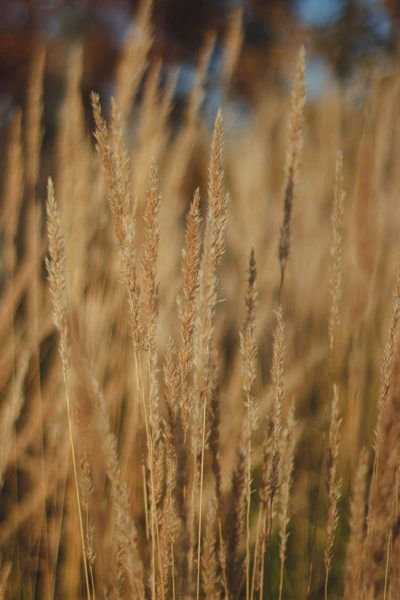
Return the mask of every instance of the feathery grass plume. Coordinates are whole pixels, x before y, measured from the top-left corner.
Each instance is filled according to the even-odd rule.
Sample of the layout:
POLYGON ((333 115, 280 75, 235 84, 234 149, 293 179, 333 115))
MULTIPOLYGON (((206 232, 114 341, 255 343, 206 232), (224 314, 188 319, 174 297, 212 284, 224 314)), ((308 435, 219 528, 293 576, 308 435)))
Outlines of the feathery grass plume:
POLYGON ((196 305, 199 288, 199 274, 201 239, 200 234, 201 217, 200 212, 200 193, 197 187, 186 220, 185 238, 182 253, 182 266, 183 280, 182 293, 178 300, 178 314, 180 322, 181 346, 178 359, 179 367, 180 399, 180 405, 182 424, 186 436, 189 427, 193 400, 191 386, 191 379, 193 367, 193 339, 196 317, 196 305))
POLYGON ((285 173, 286 177, 284 192, 283 220, 281 225, 278 252, 281 272, 280 291, 281 292, 283 285, 286 266, 290 251, 291 239, 291 220, 300 164, 301 153, 303 142, 304 109, 305 105, 305 53, 304 46, 300 48, 296 68, 294 87, 292 94, 291 109, 289 124, 289 136, 287 153, 286 158, 285 173))
POLYGON ((160 436, 160 420, 159 399, 158 380, 156 374, 158 369, 157 360, 156 334, 158 321, 158 307, 159 299, 158 295, 157 266, 159 250, 159 227, 158 218, 161 200, 157 167, 156 163, 152 159, 146 187, 146 201, 143 219, 145 228, 145 236, 142 263, 143 279, 143 294, 144 304, 143 311, 147 319, 145 335, 148 358, 150 426, 154 444, 158 443, 160 436))
MULTIPOLYGON (((251 230, 263 255, 265 311, 256 318, 262 344, 257 361, 265 362, 273 350, 266 347, 270 325, 268 304, 279 287, 274 279, 270 231, 264 232, 265 212, 281 226, 281 206, 258 206, 257 198, 277 196, 279 161, 265 174, 265 157, 286 144, 281 92, 271 88, 254 98, 251 122, 228 136, 225 159, 236 217, 229 232, 230 257, 222 266, 225 302, 220 304, 214 263, 218 248, 215 210, 203 230, 213 240, 201 250, 199 201, 197 197, 184 243, 183 276, 179 274, 177 244, 184 234, 185 188, 197 186, 207 177, 203 152, 207 132, 196 103, 204 96, 202 84, 187 102, 181 127, 171 133, 166 122, 173 100, 172 79, 165 83, 155 59, 146 75, 141 91, 120 118, 114 105, 103 139, 111 177, 100 175, 102 156, 96 161, 81 113, 80 63, 76 54, 63 87, 65 112, 53 114, 50 93, 45 122, 51 123, 42 152, 37 141, 42 119, 40 76, 31 79, 39 101, 23 119, 22 144, 18 141, 18 116, 11 125, 7 153, 15 153, 2 176, 0 235, 0 398, 0 424, 8 419, 0 461, 4 479, 1 491, 0 542, 3 561, 13 560, 4 597, 86 597, 83 559, 88 558, 90 596, 195 600, 199 565, 199 598, 267 597, 306 597, 308 562, 324 573, 325 513, 322 530, 317 508, 323 495, 326 450, 314 455, 320 445, 321 405, 327 385, 332 395, 332 382, 349 392, 349 433, 356 415, 361 435, 352 437, 352 455, 339 454, 337 472, 359 455, 359 442, 370 444, 374 409, 370 401, 377 387, 380 407, 374 481, 370 491, 369 524, 364 526, 364 493, 370 473, 361 466, 351 504, 344 498, 343 512, 351 517, 346 575, 344 545, 335 542, 329 578, 329 596, 346 596, 395 599, 400 581, 399 473, 400 439, 398 384, 398 307, 387 316, 388 342, 380 360, 376 340, 386 316, 386 304, 396 263, 400 217, 397 204, 400 175, 395 159, 400 142, 396 129, 400 79, 394 75, 376 79, 359 105, 367 110, 354 111, 348 93, 338 89, 310 104, 310 143, 304 165, 311 173, 302 182, 302 229, 294 248, 296 197, 292 207, 290 252, 284 277, 286 286, 292 258, 307 267, 292 279, 288 331, 297 359, 284 373, 285 397, 300 394, 304 434, 295 466, 296 489, 287 493, 286 405, 283 409, 278 461, 274 418, 275 389, 267 376, 242 384, 240 348, 234 326, 240 311, 240 264, 247 261, 245 231, 251 230), (81 550, 65 401, 59 360, 54 354, 54 327, 41 263, 46 246, 37 184, 28 183, 25 169, 32 157, 41 156, 38 181, 44 181, 43 167, 51 163, 57 176, 56 189, 65 238, 66 281, 71 371, 68 381, 86 554, 81 550), (330 353, 328 295, 315 293, 333 258, 328 254, 310 251, 310 242, 321 248, 335 225, 327 226, 324 199, 330 195, 328 172, 341 133, 348 156, 358 155, 356 168, 348 168, 348 188, 356 188, 357 204, 345 218, 347 253, 343 251, 341 273, 357 272, 357 295, 346 308, 341 299, 337 313, 352 325, 334 328, 334 367, 325 379, 324 360, 330 353), (146 338, 148 319, 143 292, 142 263, 134 227, 134 197, 141 198, 141 224, 150 155, 162 166, 161 182, 168 204, 159 222, 170 252, 159 255, 160 311, 167 319, 158 322, 150 386, 146 338), (234 441, 242 442, 247 420, 242 387, 257 395, 267 409, 261 431, 251 439, 251 461, 237 456, 234 441), (103 427, 86 378, 79 379, 83 343, 94 362, 105 395, 107 427, 103 427), (246 592, 246 494, 250 473, 261 492, 250 496, 251 590, 246 592), (159 441, 149 425, 150 397, 160 394, 159 441), (122 135, 129 107, 133 103, 141 124, 134 122, 129 140, 122 135), (239 527, 234 545, 237 561, 230 563, 230 527, 239 527), (8 269, 6 253, 15 238, 15 269, 8 269), (26 131, 29 121, 39 125, 28 150, 26 131), (182 277, 177 315, 172 315, 172 299, 182 277), (123 288, 114 280, 115 259, 119 260, 123 288), (238 495, 233 503, 230 486, 234 470, 238 495), (59 152, 53 132, 56 121, 61 124, 59 152), (21 368, 27 350, 30 365, 24 378, 21 368), (104 458, 111 433, 113 460, 104 458), (349 349, 350 362, 341 360, 341 348, 349 349), (92 535, 96 558, 91 582, 92 535), (201 309, 215 311, 209 321, 201 316, 201 309), (113 216, 103 197, 115 200, 113 216), (172 335, 178 350, 162 342, 172 335), (95 492, 90 496, 89 460, 95 492), (379 368, 382 361, 382 380, 379 392, 379 368), (165 365, 163 383, 158 364, 165 365), (265 444, 254 444, 259 434, 265 444), (188 140, 178 147, 181 134, 188 140), (204 259, 201 277, 199 254, 204 259)), ((228 20, 218 20, 219 37, 238 45, 240 33, 228 20)), ((310 597, 320 597, 319 578, 311 578, 310 597)), ((0 589, 6 563, 0 560, 0 589)))
POLYGON ((222 258, 224 251, 224 232, 227 218, 228 198, 224 188, 223 147, 223 136, 222 115, 220 110, 217 115, 212 139, 209 169, 208 200, 208 206, 203 253, 200 266, 197 325, 195 329, 195 378, 194 382, 196 397, 194 408, 194 447, 195 475, 192 499, 199 498, 198 511, 198 562, 197 585, 197 599, 200 592, 201 538, 201 514, 203 487, 203 477, 205 442, 207 417, 207 408, 210 392, 210 375, 212 340, 214 328, 214 318, 217 299, 217 268, 222 258))
POLYGON ((217 300, 217 269, 224 251, 224 233, 227 215, 228 197, 224 189, 223 174, 223 140, 222 115, 220 111, 216 118, 212 141, 209 170, 208 205, 203 253, 200 265, 197 316, 195 331, 195 384, 198 401, 195 407, 195 419, 201 419, 202 400, 206 398, 209 387, 209 377, 211 346, 214 324, 215 307, 217 300))
POLYGON ((75 404, 73 412, 73 417, 79 442, 77 446, 77 462, 79 466, 78 475, 78 480, 82 510, 84 514, 85 547, 90 581, 92 590, 95 590, 94 570, 95 558, 94 540, 95 530, 94 520, 91 511, 92 507, 91 502, 95 492, 93 478, 93 472, 91 463, 89 459, 89 445, 90 433, 88 425, 90 421, 90 416, 82 411, 80 406, 75 404))
POLYGON ((249 257, 247 287, 246 292, 245 303, 246 311, 245 318, 240 335, 241 374, 242 380, 242 389, 248 414, 248 428, 249 432, 255 429, 257 422, 257 410, 255 405, 254 390, 254 385, 256 377, 257 343, 255 337, 256 311, 258 294, 257 275, 257 269, 254 249, 252 249, 249 257))
POLYGON ((336 161, 336 169, 334 193, 334 201, 332 215, 332 237, 330 249, 330 256, 331 258, 329 284, 330 292, 329 315, 329 323, 328 327, 329 339, 330 357, 332 362, 337 329, 340 324, 340 305, 342 294, 342 257, 343 235, 343 222, 345 194, 343 179, 343 154, 338 150, 336 161))
POLYGON ((49 257, 46 258, 46 265, 48 273, 49 288, 52 296, 53 314, 53 320, 60 336, 59 346, 65 382, 68 381, 70 369, 70 350, 68 336, 68 311, 65 280, 65 252, 64 239, 62 234, 59 213, 55 198, 53 182, 49 177, 48 184, 47 211, 47 227, 49 243, 49 257))
POLYGON ((217 519, 216 500, 214 494, 209 503, 207 514, 207 521, 205 531, 202 558, 201 572, 202 578, 202 588, 206 598, 212 600, 216 600, 220 598, 219 585, 217 567, 216 543, 218 538, 217 533, 217 519))
POLYGON ((158 318, 158 295, 157 266, 159 250, 159 227, 158 218, 161 200, 159 188, 159 179, 157 166, 154 160, 151 160, 149 173, 146 188, 146 201, 143 219, 145 228, 145 238, 142 262, 142 266, 144 285, 143 293, 144 297, 144 312, 147 318, 146 341, 146 345, 150 354, 154 354, 156 347, 156 342, 155 337, 158 318))
POLYGON ((177 360, 177 351, 172 337, 170 337, 166 350, 164 361, 164 368, 163 368, 165 387, 165 403, 167 410, 169 423, 175 428, 176 420, 178 416, 179 405, 178 401, 179 397, 179 372, 176 364, 177 360))
POLYGON ((216 364, 213 370, 212 379, 213 377, 212 391, 210 399, 209 420, 209 444, 211 455, 211 469, 213 473, 215 481, 215 496, 218 516, 222 523, 223 513, 222 476, 221 463, 220 432, 221 413, 220 400, 220 392, 218 382, 218 376, 216 372, 216 364))
MULTIPOLYGON (((146 201, 143 219, 145 228, 145 236, 142 262, 143 280, 144 314, 147 318, 145 334, 145 345, 148 355, 147 368, 148 372, 149 410, 149 430, 150 436, 149 457, 151 512, 152 535, 156 543, 158 558, 158 568, 162 569, 162 562, 157 505, 161 498, 164 482, 164 453, 160 419, 158 374, 158 356, 156 342, 156 334, 158 322, 158 294, 157 267, 159 248, 159 227, 158 218, 161 200, 157 167, 156 163, 152 159, 146 186, 146 201)), ((161 597, 164 597, 162 572, 160 572, 161 597)), ((155 559, 153 555, 153 572, 156 567, 155 559)))
POLYGON ((47 225, 49 244, 49 256, 46 260, 46 264, 50 291, 52 296, 53 312, 53 320, 60 336, 59 347, 62 365, 67 409, 68 425, 71 452, 77 505, 84 565, 87 598, 91 596, 90 591, 87 560, 87 556, 84 533, 78 479, 76 455, 73 432, 72 409, 69 395, 70 353, 68 319, 68 309, 65 280, 65 252, 64 241, 61 229, 59 213, 55 198, 52 180, 49 177, 48 184, 47 209, 47 225))
POLYGON ((78 450, 79 473, 78 471, 81 503, 83 511, 85 515, 85 522, 84 526, 86 543, 85 547, 88 567, 91 585, 93 590, 95 589, 94 575, 93 570, 95 561, 94 538, 95 528, 93 519, 90 513, 90 500, 94 493, 94 489, 92 475, 92 470, 87 455, 86 449, 83 448, 83 444, 81 440, 78 450))
POLYGON ((396 374, 396 379, 379 415, 380 429, 375 452, 377 457, 369 491, 368 508, 368 524, 362 572, 362 588, 365 598, 375 597, 383 587, 385 578, 383 566, 385 562, 392 522, 392 515, 393 491, 396 485, 397 472, 400 461, 400 396, 398 382, 398 347, 396 347, 395 355, 396 359, 394 370, 396 374))
POLYGON ((153 5, 153 0, 142 0, 133 24, 131 26, 131 31, 124 46, 121 59, 118 65, 116 76, 116 101, 121 112, 123 126, 129 114, 132 104, 148 63, 148 56, 153 40, 152 24, 151 24, 153 5))
POLYGON ((394 374, 397 380, 396 366, 398 362, 399 351, 398 344, 398 332, 400 316, 400 267, 398 267, 395 286, 391 319, 384 349, 381 370, 381 383, 378 404, 377 423, 375 429, 374 449, 375 451, 372 477, 369 494, 368 509, 368 529, 366 542, 365 559, 363 565, 363 588, 366 593, 374 593, 375 586, 378 586, 382 577, 377 557, 384 552, 383 547, 387 542, 390 546, 392 542, 386 514, 389 510, 389 502, 390 488, 397 472, 399 458, 395 456, 400 450, 396 437, 396 431, 392 431, 394 424, 388 422, 392 418, 396 418, 396 412, 399 408, 394 387, 394 374), (387 455, 390 451, 387 446, 390 442, 393 446, 389 462, 387 462, 387 455))
POLYGON ((379 447, 379 439, 381 435, 381 423, 383 408, 391 392, 393 376, 393 369, 396 356, 398 335, 400 316, 400 261, 396 276, 396 283, 394 292, 392 313, 385 345, 383 351, 383 356, 380 376, 381 382, 378 403, 378 412, 377 423, 375 431, 375 446, 374 471, 376 471, 377 464, 379 460, 379 456, 377 451, 379 447))
POLYGON ((264 437, 261 482, 259 490, 260 503, 259 507, 256 534, 256 538, 253 556, 253 568, 250 595, 250 599, 253 600, 256 592, 260 592, 263 576, 264 578, 264 555, 268 539, 269 508, 270 492, 277 492, 271 489, 272 471, 273 438, 274 425, 271 413, 266 418, 266 433, 264 437))
POLYGON ((17 263, 17 257, 15 244, 23 195, 23 160, 21 138, 21 110, 16 110, 12 119, 9 134, 9 140, 7 148, 7 153, 6 174, 4 194, 5 202, 2 208, 1 220, 4 224, 4 234, 5 238, 4 242, 5 266, 7 274, 11 275, 17 263))
POLYGON ((326 481, 328 501, 327 528, 327 535, 324 555, 325 577, 325 584, 324 588, 325 600, 328 598, 328 584, 333 554, 333 548, 336 530, 338 522, 338 503, 340 499, 340 491, 341 481, 338 475, 338 462, 340 442, 340 429, 342 420, 339 416, 339 393, 337 385, 334 385, 330 419, 329 434, 327 453, 327 470, 326 481))
POLYGON ((114 530, 114 541, 116 552, 114 558, 117 563, 113 593, 115 597, 120 598, 124 579, 128 579, 134 597, 140 600, 145 600, 144 570, 138 546, 138 534, 131 513, 128 488, 122 476, 118 458, 118 445, 117 440, 111 429, 102 391, 98 382, 86 364, 81 364, 82 371, 95 412, 95 423, 100 435, 102 451, 104 457, 106 473, 110 483, 111 499, 111 513, 114 530))
POLYGON ((179 383, 176 365, 176 350, 172 339, 170 339, 167 347, 164 366, 165 396, 165 402, 167 409, 167 417, 164 428, 164 444, 166 456, 166 471, 165 494, 162 518, 161 537, 162 572, 164 579, 164 591, 168 598, 169 581, 172 585, 172 597, 176 598, 176 591, 175 558, 174 545, 178 535, 178 517, 176 507, 175 490, 177 482, 177 444, 178 440, 177 431, 179 414, 178 409, 178 395, 179 383))
POLYGON ((281 470, 279 494, 279 500, 280 504, 279 511, 279 531, 280 543, 279 547, 280 569, 279 600, 282 600, 283 594, 284 567, 286 556, 288 536, 289 536, 288 528, 290 519, 289 510, 290 495, 293 481, 294 461, 294 457, 297 438, 297 425, 294 415, 294 403, 292 403, 289 409, 286 425, 282 432, 281 449, 281 470))
MULTIPOLYGON (((285 340, 285 330, 282 307, 280 305, 275 314, 277 320, 273 338, 273 356, 272 361, 271 374, 273 393, 272 416, 272 435, 271 460, 269 478, 266 478, 267 473, 263 473, 264 485, 267 484, 264 494, 267 493, 263 498, 267 511, 266 518, 268 519, 267 528, 267 539, 263 542, 269 544, 272 531, 272 524, 274 501, 277 495, 280 483, 281 453, 282 408, 284 397, 284 380, 285 340)), ((260 598, 263 597, 264 565, 265 555, 265 549, 263 547, 261 569, 260 598)), ((266 460, 263 465, 268 466, 266 460)))
POLYGON ((86 132, 85 111, 81 90, 81 86, 83 70, 83 50, 81 45, 75 44, 68 50, 66 70, 65 94, 59 115, 57 136, 55 142, 55 161, 57 166, 55 184, 57 191, 58 203, 63 213, 64 231, 69 267, 67 274, 67 280, 70 291, 69 301, 72 309, 80 312, 78 308, 83 300, 82 296, 87 284, 87 276, 89 253, 89 244, 94 232, 94 225, 97 221, 92 219, 91 190, 91 176, 93 172, 93 157, 89 139, 86 132), (79 229, 75 226, 77 222, 81 223, 79 229), (83 196, 87 196, 87 201, 82 200, 83 196))
POLYGON ((184 440, 183 429, 180 423, 178 412, 178 419, 175 433, 177 453, 176 458, 176 486, 175 484, 176 509, 179 520, 176 558, 176 562, 178 566, 177 581, 177 598, 184 597, 184 593, 189 589, 189 585, 188 581, 189 575, 189 567, 188 558, 192 548, 191 533, 189 526, 188 493, 188 474, 187 474, 189 462, 187 449, 184 440))
POLYGON ((113 147, 110 142, 106 124, 101 114, 99 99, 96 94, 92 94, 92 105, 96 128, 95 135, 98 150, 102 159, 111 208, 113 214, 115 231, 119 246, 124 282, 128 295, 130 328, 135 354, 136 375, 141 394, 145 421, 148 452, 148 462, 150 477, 150 514, 153 564, 152 571, 152 598, 156 593, 156 572, 155 549, 157 545, 160 569, 161 567, 156 498, 160 493, 162 483, 156 473, 160 474, 162 470, 160 460, 164 459, 162 452, 155 453, 156 444, 161 444, 158 402, 159 396, 157 377, 157 361, 155 343, 155 332, 158 314, 158 292, 155 278, 159 236, 157 219, 160 201, 156 168, 154 164, 151 165, 147 191, 146 205, 144 219, 146 230, 146 235, 143 261, 145 304, 144 308, 148 319, 146 336, 143 335, 141 320, 140 290, 138 281, 134 235, 135 227, 134 218, 130 215, 128 162, 123 145, 121 119, 115 103, 113 107, 112 123, 113 147), (149 349, 148 375, 149 379, 149 402, 146 401, 139 356, 140 349, 149 349))
POLYGON ((271 538, 274 504, 279 490, 281 469, 282 408, 284 397, 284 371, 285 349, 285 328, 282 308, 280 305, 276 311, 276 324, 273 335, 273 354, 271 370, 272 388, 272 408, 267 420, 263 451, 263 463, 261 476, 260 497, 261 502, 257 527, 256 542, 254 552, 252 581, 251 585, 250 598, 254 599, 254 593, 259 590, 259 598, 263 598, 265 562, 265 554, 271 538))
POLYGON ((135 242, 135 211, 131 212, 130 201, 130 189, 129 185, 130 177, 127 157, 122 138, 121 121, 116 103, 113 103, 113 117, 112 130, 114 150, 111 144, 106 123, 102 116, 99 97, 96 93, 91 93, 91 100, 96 129, 94 134, 97 144, 97 149, 100 155, 103 167, 110 205, 114 221, 114 228, 119 247, 123 282, 128 296, 129 318, 129 327, 136 354, 143 347, 140 298, 140 289, 137 272, 135 242))
POLYGON ((252 249, 249 257, 247 288, 245 300, 246 312, 245 318, 240 335, 240 344, 242 391, 247 412, 243 428, 242 441, 246 455, 245 507, 246 513, 246 557, 245 561, 246 575, 246 598, 249 598, 250 588, 250 525, 251 491, 252 433, 255 429, 257 424, 257 408, 254 395, 254 385, 256 377, 257 345, 255 337, 255 327, 257 298, 258 294, 256 261, 254 249, 252 249))
POLYGON ((273 422, 272 473, 271 488, 277 490, 279 477, 280 453, 281 424, 282 416, 282 408, 284 397, 284 371, 285 349, 285 327, 282 307, 280 306, 275 313, 276 315, 276 326, 274 330, 273 341, 273 354, 271 372, 273 394, 272 417, 273 422))
POLYGON ((220 400, 219 377, 217 366, 217 356, 213 358, 211 375, 212 379, 212 387, 210 397, 210 406, 208 415, 209 423, 209 435, 208 440, 211 456, 211 470, 214 476, 215 484, 215 491, 213 497, 215 497, 216 519, 216 533, 217 537, 216 548, 217 558, 219 563, 222 586, 226 598, 229 598, 228 585, 227 562, 227 550, 225 546, 225 541, 223 537, 224 509, 222 486, 221 451, 220 434, 220 400))
POLYGON ((241 586, 243 574, 242 571, 242 563, 241 548, 246 527, 247 508, 246 504, 247 492, 247 450, 240 442, 236 454, 236 465, 233 472, 230 499, 226 522, 226 535, 227 539, 226 546, 226 560, 229 597, 234 597, 238 592, 241 586))
MULTIPOLYGON (((161 564, 160 568, 162 580, 157 587, 157 597, 162 597, 175 599, 177 597, 176 592, 176 569, 174 545, 177 537, 177 520, 173 496, 167 492, 167 496, 160 511, 161 515, 159 522, 160 548, 161 564)), ((170 468, 171 462, 167 456, 167 464, 166 483, 168 487, 171 487, 171 481, 174 476, 173 472, 170 468)), ((174 478, 173 483, 176 483, 174 478)))
POLYGON ((369 456, 367 450, 363 449, 360 454, 352 489, 352 495, 350 507, 350 534, 347 551, 345 574, 344 600, 351 600, 356 597, 361 588, 361 580, 362 560, 366 529, 366 509, 367 483, 369 456))

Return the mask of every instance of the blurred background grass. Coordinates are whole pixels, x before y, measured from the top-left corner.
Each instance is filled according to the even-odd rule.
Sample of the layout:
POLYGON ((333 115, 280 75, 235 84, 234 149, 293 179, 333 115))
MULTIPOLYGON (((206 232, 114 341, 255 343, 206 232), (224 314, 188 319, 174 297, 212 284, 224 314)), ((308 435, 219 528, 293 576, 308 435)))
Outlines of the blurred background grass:
MULTIPOLYGON (((295 219, 296 251, 290 262, 285 294, 288 358, 287 380, 288 396, 296 395, 298 417, 304 430, 299 446, 293 502, 295 512, 288 555, 287 597, 296 598, 308 587, 309 564, 314 562, 312 598, 321 598, 323 582, 322 556, 325 532, 324 462, 327 388, 327 275, 334 162, 338 146, 345 152, 345 182, 349 192, 346 227, 343 329, 337 369, 345 398, 342 455, 343 497, 332 581, 332 593, 341 593, 347 533, 350 478, 361 446, 370 446, 379 382, 379 372, 397 262, 399 173, 394 157, 399 146, 398 105, 399 92, 398 67, 400 8, 398 2, 320 0, 227 2, 212 1, 154 1, 154 44, 149 55, 153 66, 162 59, 160 83, 163 90, 172 73, 177 73, 172 123, 180 121, 193 88, 200 52, 211 33, 216 36, 207 73, 201 111, 205 122, 211 123, 219 106, 223 105, 226 131, 226 179, 234 199, 227 236, 228 249, 221 292, 224 302, 218 309, 224 398, 231 417, 222 430, 227 465, 231 463, 240 417, 234 403, 238 396, 238 365, 234 352, 241 316, 246 257, 253 244, 260 263, 261 312, 259 317, 260 395, 264 404, 268 403, 273 313, 277 301, 278 263, 276 259, 277 236, 281 220, 281 201, 289 105, 295 60, 301 43, 307 49, 307 126, 299 198, 301 206, 295 219), (226 90, 222 58, 227 37, 238 18, 243 26, 243 46, 226 90)), ((105 195, 90 152, 85 164, 77 151, 82 138, 74 139, 66 159, 56 170, 55 140, 58 126, 67 128, 61 113, 68 79, 73 81, 73 47, 82 47, 81 97, 90 122, 89 93, 94 88, 100 95, 106 111, 115 89, 115 72, 125 41, 135 23, 136 2, 110 1, 67 2, 0 0, 0 135, 3 148, 15 107, 24 108, 35 48, 45 46, 43 142, 37 199, 42 205, 48 173, 56 173, 69 244, 76 266, 82 263, 76 223, 80 214, 94 238, 90 239, 98 253, 97 269, 107 271, 111 254, 106 248, 108 220, 94 200, 105 195)), ((194 187, 206 188, 209 138, 200 124, 188 159, 185 153, 183 184, 168 180, 178 162, 172 151, 160 157, 164 197, 161 280, 163 328, 160 332, 163 349, 176 323, 174 319, 183 218, 194 187)), ((32 582, 38 569, 31 550, 37 538, 31 524, 41 527, 35 512, 17 532, 22 542, 8 542, 6 557, 24 571, 18 579, 32 582)), ((93 283, 93 304, 80 319, 89 321, 87 337, 91 352, 97 358, 108 350, 99 333, 104 314, 96 311, 99 292, 93 283)), ((5 524, 19 494, 29 487, 11 464, 1 518, 5 524)), ((119 370, 105 369, 98 368, 112 398, 118 393, 119 370)), ((153 140, 139 139, 134 144, 136 165, 153 151, 153 140)), ((152 69, 147 69, 135 101, 141 116, 140 107, 152 69)), ((64 543, 66 566, 77 563, 73 544, 64 543)), ((121 346, 125 348, 126 318, 119 318, 121 346)), ((270 573, 276 588, 278 568, 275 550, 270 573)), ((45 398, 52 411, 54 394, 50 389, 45 398)), ((41 346, 42 356, 49 354, 47 336, 41 346)), ((40 309, 48 317, 49 305, 39 302, 40 309)), ((62 586, 71 585, 67 567, 62 586)), ((93 124, 82 129, 90 140, 93 124)), ((15 315, 23 321, 17 297, 15 315)), ((58 521, 58 503, 54 501, 54 521, 58 521)))
MULTIPOLYGON (((400 4, 395 0, 208 0, 191 3, 181 0, 156 0, 154 4, 154 42, 152 58, 162 58, 164 75, 177 66, 180 71, 176 88, 176 101, 183 103, 193 83, 198 53, 210 31, 214 31, 218 37, 209 66, 206 88, 207 92, 203 108, 213 113, 222 100, 221 63, 224 37, 232 19, 239 10, 243 13, 243 46, 236 71, 231 83, 230 96, 239 114, 249 109, 266 86, 287 86, 296 53, 300 44, 305 44, 308 56, 307 79, 309 96, 321 94, 330 86, 362 79, 366 70, 377 65, 386 72, 390 72, 396 63, 400 26, 400 4)), ((23 103, 33 48, 40 41, 47 46, 46 89, 47 120, 51 120, 55 105, 60 103, 69 46, 78 42, 83 46, 84 64, 82 91, 86 103, 90 91, 95 88, 103 97, 110 97, 114 88, 114 71, 125 40, 135 20, 137 0, 92 0, 74 1, 52 0, 2 0, 0 8, 0 124, 4 126, 14 105, 23 103)))

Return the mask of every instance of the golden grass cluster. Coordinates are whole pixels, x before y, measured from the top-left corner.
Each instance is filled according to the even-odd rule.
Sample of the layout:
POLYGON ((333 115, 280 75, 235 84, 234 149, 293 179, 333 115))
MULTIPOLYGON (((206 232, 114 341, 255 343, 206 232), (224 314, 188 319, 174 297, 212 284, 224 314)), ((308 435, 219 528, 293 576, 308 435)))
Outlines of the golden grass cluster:
MULTIPOLYGON (((399 340, 400 300, 399 122, 400 78, 372 76, 368 94, 339 89, 306 104, 304 83, 305 55, 302 49, 294 72, 292 99, 277 90, 265 93, 245 127, 233 127, 228 113, 218 112, 211 137, 199 114, 207 66, 215 39, 208 36, 200 56, 198 74, 179 128, 170 126, 175 78, 160 86, 160 64, 149 64, 151 20, 147 2, 123 54, 109 111, 96 93, 92 93, 93 126, 87 123, 80 94, 81 54, 71 51, 55 139, 43 147, 43 76, 46 57, 42 47, 35 53, 24 111, 16 111, 10 125, 1 209, 0 426, 1 435, 0 598, 221 599, 395 599, 400 597, 400 386, 399 340)), ((235 19, 227 38, 224 78, 227 87, 239 52, 241 34, 235 19)))

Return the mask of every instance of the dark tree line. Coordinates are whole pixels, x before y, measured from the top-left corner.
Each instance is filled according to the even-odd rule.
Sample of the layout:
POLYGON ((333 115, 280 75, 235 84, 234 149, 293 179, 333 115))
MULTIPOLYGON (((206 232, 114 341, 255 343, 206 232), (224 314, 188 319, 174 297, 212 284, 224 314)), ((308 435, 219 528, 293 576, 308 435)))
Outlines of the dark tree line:
MULTIPOLYGON (((154 0, 155 53, 167 63, 193 62, 208 32, 212 30, 222 39, 232 11, 242 8, 244 40, 235 87, 241 94, 256 95, 259 82, 277 80, 301 42, 309 46, 311 51, 321 56, 338 78, 347 79, 360 64, 382 57, 391 59, 397 54, 400 29, 400 1, 393 0, 370 3, 361 0, 338 0, 335 17, 317 25, 309 24, 301 18, 304 1, 298 0, 201 0, 194 2, 183 0, 154 0)), ((89 90, 96 82, 112 80, 113 72, 128 25, 134 18, 138 0, 0 0, 0 114, 3 105, 13 101, 19 102, 23 96, 32 49, 38 38, 44 39, 49 48, 48 72, 50 77, 57 78, 62 71, 65 48, 74 40, 81 39, 85 54, 85 84, 89 90)))

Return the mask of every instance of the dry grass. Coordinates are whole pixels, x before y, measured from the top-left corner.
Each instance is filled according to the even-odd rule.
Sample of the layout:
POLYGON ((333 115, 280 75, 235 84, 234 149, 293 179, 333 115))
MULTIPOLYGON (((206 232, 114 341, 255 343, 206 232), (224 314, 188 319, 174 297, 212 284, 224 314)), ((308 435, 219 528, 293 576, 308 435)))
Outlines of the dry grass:
MULTIPOLYGON (((0 598, 258 599, 328 598, 397 599, 400 579, 399 472, 400 461, 399 328, 400 301, 398 262, 400 173, 395 158, 400 150, 398 118, 400 87, 398 76, 372 77, 366 94, 337 89, 305 106, 303 49, 296 64, 292 100, 277 90, 264 94, 245 129, 223 124, 223 110, 218 113, 211 136, 200 116, 206 70, 215 39, 208 35, 199 57, 199 71, 182 123, 173 136, 168 123, 173 104, 173 78, 160 89, 160 64, 148 65, 152 34, 149 2, 139 18, 141 30, 129 38, 117 76, 116 100, 102 110, 99 97, 93 93, 94 136, 86 127, 79 89, 81 53, 72 52, 53 153, 42 147, 44 49, 35 51, 25 108, 10 121, 0 218, 1 303, 0 426, 1 437, 0 598), (144 73, 146 77, 140 101, 137 92, 144 73)), ((227 33, 224 79, 227 87, 240 50, 240 14, 236 14, 227 33)))

